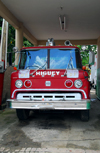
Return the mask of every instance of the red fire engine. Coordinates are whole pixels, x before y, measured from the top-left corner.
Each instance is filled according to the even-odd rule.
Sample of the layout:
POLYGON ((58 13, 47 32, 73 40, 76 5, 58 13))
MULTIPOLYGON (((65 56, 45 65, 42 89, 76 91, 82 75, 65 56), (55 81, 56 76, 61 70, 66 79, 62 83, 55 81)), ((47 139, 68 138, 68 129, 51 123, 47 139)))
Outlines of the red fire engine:
POLYGON ((83 121, 87 121, 89 120, 90 98, 90 85, 88 79, 88 74, 84 69, 83 71, 82 66, 79 48, 72 46, 70 42, 68 41, 65 42, 65 46, 54 46, 54 44, 53 39, 48 39, 48 41, 45 46, 34 47, 30 47, 22 48, 20 52, 19 61, 18 66, 16 71, 11 74, 11 99, 7 100, 10 108, 15 108, 17 113, 17 115, 20 120, 27 119, 29 115, 30 110, 40 110, 42 109, 47 110, 45 109, 52 110, 80 110, 80 117, 83 121))

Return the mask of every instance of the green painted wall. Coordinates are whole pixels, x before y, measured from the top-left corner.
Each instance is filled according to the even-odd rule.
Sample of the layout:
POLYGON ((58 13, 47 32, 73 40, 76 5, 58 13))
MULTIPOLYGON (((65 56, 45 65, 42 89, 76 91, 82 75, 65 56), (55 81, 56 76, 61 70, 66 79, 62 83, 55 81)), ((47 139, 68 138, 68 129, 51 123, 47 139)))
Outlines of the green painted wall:
POLYGON ((98 69, 97 70, 97 80, 96 93, 98 98, 100 99, 100 68, 98 69))

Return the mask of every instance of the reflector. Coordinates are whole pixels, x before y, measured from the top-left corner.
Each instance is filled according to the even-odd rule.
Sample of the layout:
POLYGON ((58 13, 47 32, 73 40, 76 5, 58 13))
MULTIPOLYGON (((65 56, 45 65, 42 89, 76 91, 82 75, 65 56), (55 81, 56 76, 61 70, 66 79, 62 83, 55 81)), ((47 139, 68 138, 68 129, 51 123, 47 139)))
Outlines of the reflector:
POLYGON ((66 80, 65 82, 65 86, 69 88, 73 85, 73 82, 70 80, 66 80))
POLYGON ((24 83, 24 86, 28 88, 31 87, 32 84, 30 80, 26 80, 24 83))

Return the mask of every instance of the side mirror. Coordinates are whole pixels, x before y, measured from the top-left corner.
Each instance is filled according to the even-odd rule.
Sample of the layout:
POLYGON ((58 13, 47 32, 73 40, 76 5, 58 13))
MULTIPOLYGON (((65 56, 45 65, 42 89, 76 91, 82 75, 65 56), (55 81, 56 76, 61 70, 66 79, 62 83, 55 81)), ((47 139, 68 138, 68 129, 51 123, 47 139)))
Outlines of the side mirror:
POLYGON ((16 52, 14 53, 18 52, 18 48, 17 47, 13 47, 13 52, 16 52))
POLYGON ((93 51, 89 51, 89 63, 90 65, 94 65, 95 53, 93 51))

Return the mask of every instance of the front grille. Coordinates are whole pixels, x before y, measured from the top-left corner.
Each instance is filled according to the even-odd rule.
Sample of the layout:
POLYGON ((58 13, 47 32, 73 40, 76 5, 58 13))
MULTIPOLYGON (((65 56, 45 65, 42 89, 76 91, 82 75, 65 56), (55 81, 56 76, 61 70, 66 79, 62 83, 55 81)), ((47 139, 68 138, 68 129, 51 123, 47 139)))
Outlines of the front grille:
POLYGON ((18 93, 17 95, 17 99, 18 99, 22 100, 20 99, 25 100, 23 99, 28 100, 34 100, 37 101, 35 100, 42 101, 40 100, 58 101, 63 100, 61 101, 66 100, 80 100, 81 98, 81 94, 79 93, 18 93))

